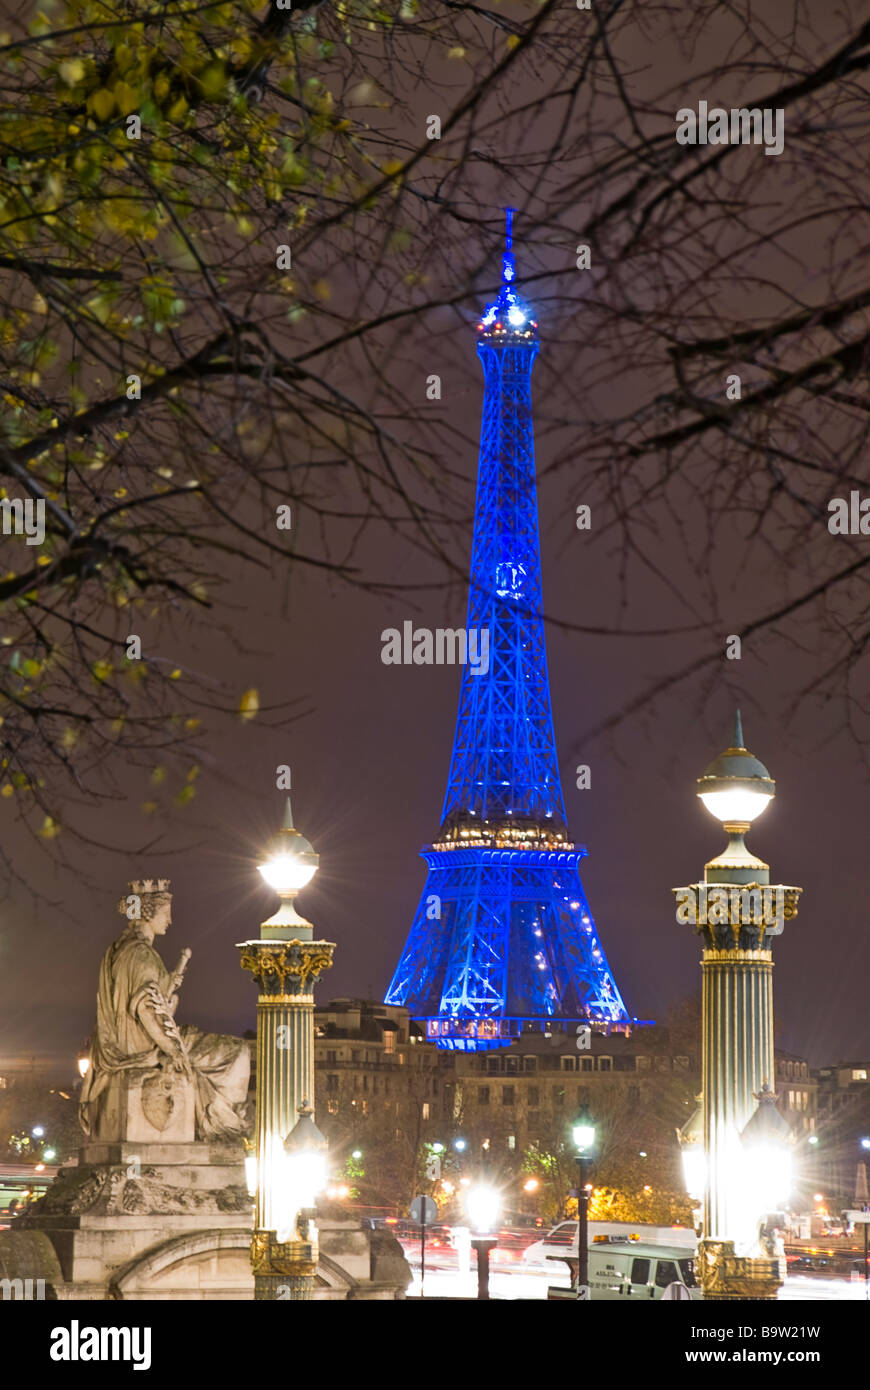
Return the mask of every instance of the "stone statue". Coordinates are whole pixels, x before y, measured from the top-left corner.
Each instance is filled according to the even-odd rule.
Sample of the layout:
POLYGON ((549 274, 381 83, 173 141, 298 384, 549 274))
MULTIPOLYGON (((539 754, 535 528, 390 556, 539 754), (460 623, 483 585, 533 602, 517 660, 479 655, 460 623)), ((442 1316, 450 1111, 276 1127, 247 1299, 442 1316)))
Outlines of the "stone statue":
POLYGON ((153 942, 171 926, 171 896, 168 880, 138 880, 129 883, 129 896, 118 903, 119 910, 131 920, 106 953, 100 966, 96 1026, 80 1099, 80 1120, 86 1135, 96 1141, 157 1139, 188 1140, 199 1139, 233 1138, 245 1132, 250 1057, 245 1040, 232 1036, 204 1033, 190 1025, 179 1027, 175 1020, 178 993, 191 952, 185 948, 173 973, 168 972, 153 942))

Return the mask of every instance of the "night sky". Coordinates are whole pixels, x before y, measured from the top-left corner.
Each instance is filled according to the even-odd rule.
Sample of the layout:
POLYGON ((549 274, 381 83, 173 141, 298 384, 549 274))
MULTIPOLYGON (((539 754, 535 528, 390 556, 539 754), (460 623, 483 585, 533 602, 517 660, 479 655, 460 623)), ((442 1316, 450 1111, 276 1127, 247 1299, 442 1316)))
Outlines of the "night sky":
MULTIPOLYGON (((570 296, 552 266, 568 264, 587 209, 547 222, 546 187, 536 200, 486 164, 474 172, 475 216, 489 215, 490 239, 435 258, 427 296, 448 300, 474 280, 474 264, 489 264, 463 304, 429 311, 382 341, 380 399, 417 402, 412 437, 443 466, 454 524, 445 543, 459 571, 469 566, 483 379, 475 354, 475 317, 497 283, 500 250, 496 230, 506 202, 521 206, 514 234, 520 292, 537 307, 542 349, 533 374, 544 595, 554 719, 570 832, 589 851, 581 875, 610 965, 629 1010, 640 1019, 660 1019, 670 1005, 700 991, 700 941, 676 921, 672 887, 697 880, 726 837, 696 798, 695 780, 730 741, 734 710, 740 705, 747 745, 777 780, 777 797, 748 836, 749 847, 771 865, 771 880, 803 887, 799 916, 774 943, 774 992, 779 1044, 818 1064, 870 1056, 866 871, 870 783, 858 740, 839 705, 810 688, 826 642, 812 615, 783 635, 774 625, 744 644, 741 661, 724 660, 725 638, 808 582, 800 546, 755 542, 739 494, 729 512, 718 500, 713 548, 703 490, 658 499, 640 517, 636 534, 645 561, 626 551, 588 445, 597 423, 631 407, 638 362, 615 371, 612 354, 592 332, 594 284, 588 317, 574 280, 570 296), (593 531, 577 532, 574 509, 593 503, 593 531), (442 401, 425 402, 427 373, 442 375, 442 401), (576 791, 574 768, 591 765, 592 789, 576 791)), ((362 575, 396 588, 391 599, 301 567, 229 568, 219 604, 207 617, 167 618, 149 646, 213 687, 227 714, 206 717, 195 751, 176 765, 151 817, 140 810, 153 794, 146 771, 117 768, 111 801, 69 813, 83 839, 32 840, 4 801, 4 849, 21 879, 0 904, 0 1057, 76 1051, 92 1026, 99 959, 122 925, 115 906, 133 876, 169 876, 175 892, 173 929, 160 945, 169 965, 187 944, 194 950, 178 1011, 179 1021, 237 1033, 255 1025, 255 991, 234 950, 276 906, 255 870, 259 848, 280 824, 283 801, 274 784, 277 765, 291 765, 295 820, 322 857, 320 871, 298 906, 339 949, 317 995, 382 997, 406 939, 426 871, 418 852, 438 831, 459 692, 458 668, 383 666, 380 632, 408 620, 431 628, 464 623, 465 593, 399 529, 373 525, 353 555, 362 575), (194 799, 184 808, 172 804, 188 763, 200 763, 194 799), (240 691, 258 689, 262 713, 248 724, 234 716, 240 691), (293 714, 280 728, 277 707, 289 702, 293 714)), ((790 177, 789 145, 780 162, 759 155, 767 189, 790 177)), ((657 119, 664 129, 680 99, 674 59, 657 119)), ((299 547, 316 553, 320 530, 302 508, 296 524, 299 547)), ((338 472, 333 480, 337 507, 354 500, 338 472)), ((735 312, 759 290, 735 282, 735 312)), ((774 264, 758 256, 758 282, 774 264)))
MULTIPOLYGON (((129 876, 170 875, 176 892, 173 929, 161 944, 171 964, 184 944, 194 949, 180 1008, 180 1019, 234 1032, 253 1026, 255 996, 233 949, 274 907, 255 870, 257 850, 281 819, 273 768, 292 766, 294 816, 321 856, 321 871, 299 904, 324 936, 338 942, 335 967, 318 994, 382 997, 405 939, 426 871, 416 853, 437 831, 460 688, 457 668, 382 666, 380 632, 409 618, 431 626, 463 622, 465 596, 433 591, 391 603, 327 581, 274 572, 270 581, 240 573, 234 604, 221 615, 240 647, 193 625, 164 639, 191 667, 242 688, 258 686, 263 707, 297 699, 301 713, 282 731, 228 717, 209 726, 195 798, 151 849, 162 823, 138 813, 148 781, 138 772, 84 832, 100 827, 118 849, 68 845, 69 864, 58 863, 58 850, 8 834, 7 848, 42 896, 16 890, 3 906, 0 1054, 74 1051, 90 1029, 98 960, 121 924, 114 908, 129 876)), ((723 832, 695 797, 695 778, 729 741, 733 708, 741 704, 747 744, 776 778, 778 797, 754 828, 748 844, 771 864, 772 880, 803 886, 800 914, 775 944, 775 998, 780 1044, 820 1063, 867 1054, 866 990, 869 956, 864 906, 864 845, 870 788, 849 737, 811 703, 784 717, 802 668, 765 640, 708 677, 685 679, 603 735, 591 734, 655 683, 710 648, 710 636, 644 638, 571 632, 570 625, 611 627, 622 572, 619 545, 575 532, 574 507, 583 494, 581 458, 575 484, 549 474, 546 440, 538 452, 544 587, 554 716, 570 830, 589 849, 582 876, 611 966, 631 1013, 644 1020, 660 1017, 670 1004, 700 989, 699 946, 689 929, 676 925, 671 887, 697 879, 724 842, 723 832), (576 791, 574 769, 580 761, 592 767, 592 789, 576 791)), ((468 480, 468 552, 482 382, 471 323, 456 332, 456 351, 466 368, 458 405, 469 440, 459 466, 468 480)), ((680 602, 648 581, 633 587, 619 624, 634 631, 679 621, 680 602)), ((373 545, 367 559, 382 574, 408 584, 420 571, 407 545, 373 545)), ((548 358, 560 358, 541 315, 542 352, 533 379, 537 417, 547 418, 548 358)), ((736 595, 727 634, 750 609, 766 570, 762 560, 736 595)))

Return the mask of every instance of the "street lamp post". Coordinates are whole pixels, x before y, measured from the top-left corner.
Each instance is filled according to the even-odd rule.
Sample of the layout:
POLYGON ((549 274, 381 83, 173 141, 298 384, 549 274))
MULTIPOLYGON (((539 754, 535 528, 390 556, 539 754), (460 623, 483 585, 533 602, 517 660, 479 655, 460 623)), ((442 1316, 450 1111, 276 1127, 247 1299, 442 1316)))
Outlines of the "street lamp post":
MULTIPOLYGON (((251 973, 258 985, 256 1091, 256 1210, 251 1255, 257 1301, 276 1298, 305 1299, 312 1297, 317 1261, 317 1239, 313 1223, 289 1219, 288 1210, 294 1201, 292 1186, 299 1178, 299 1126, 307 1115, 312 1126, 303 1126, 301 1139, 310 1141, 318 1135, 307 1100, 314 1095, 314 987, 323 971, 331 967, 335 943, 314 939, 313 925, 297 914, 293 900, 316 872, 319 860, 309 842, 294 828, 288 797, 283 825, 267 846, 260 873, 282 902, 277 913, 261 925, 259 938, 239 943, 241 967, 251 973)), ((313 1207, 313 1196, 307 1207, 300 1200, 295 1212, 313 1207)))
POLYGON ((470 1242, 477 1255, 478 1291, 477 1296, 478 1300, 489 1300, 489 1264, 491 1251, 497 1244, 497 1236, 491 1234, 492 1228, 496 1224, 500 1208, 500 1200, 498 1192, 493 1188, 485 1184, 478 1184, 469 1190, 466 1199, 466 1205, 473 1229, 476 1233, 470 1242))
POLYGON ((586 1103, 581 1108, 572 1128, 573 1141, 577 1152, 578 1174, 578 1255, 577 1300, 588 1299, 588 1190, 589 1170, 595 1147, 596 1130, 586 1103))
POLYGON ((731 746, 715 759, 698 782, 698 795, 709 812, 720 821, 730 840, 724 851, 705 866, 704 881, 676 889, 678 923, 690 923, 702 939, 702 991, 703 1236, 698 1253, 705 1299, 774 1299, 780 1282, 779 1261, 761 1257, 758 1225, 765 1199, 758 1171, 752 1172, 741 1139, 765 1086, 774 1075, 772 973, 772 941, 797 914, 800 888, 770 884, 769 867, 746 848, 744 836, 775 795, 775 784, 764 765, 745 748, 739 710, 731 746))

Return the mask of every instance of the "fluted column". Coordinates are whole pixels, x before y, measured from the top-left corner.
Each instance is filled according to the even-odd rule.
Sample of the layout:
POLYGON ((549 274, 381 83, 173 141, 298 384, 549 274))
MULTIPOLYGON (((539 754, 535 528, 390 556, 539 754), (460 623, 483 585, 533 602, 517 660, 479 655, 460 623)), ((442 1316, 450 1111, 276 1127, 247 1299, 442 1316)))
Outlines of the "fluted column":
POLYGON ((317 1260, 316 1238, 301 1238, 292 1223, 295 1213, 288 1212, 282 1178, 285 1139, 295 1125, 301 1104, 314 1100, 314 986, 322 973, 331 967, 335 945, 328 941, 260 939, 239 943, 241 967, 251 972, 259 987, 257 1016, 256 1139, 258 1166, 256 1222, 252 1248, 256 1299, 310 1297, 317 1260))

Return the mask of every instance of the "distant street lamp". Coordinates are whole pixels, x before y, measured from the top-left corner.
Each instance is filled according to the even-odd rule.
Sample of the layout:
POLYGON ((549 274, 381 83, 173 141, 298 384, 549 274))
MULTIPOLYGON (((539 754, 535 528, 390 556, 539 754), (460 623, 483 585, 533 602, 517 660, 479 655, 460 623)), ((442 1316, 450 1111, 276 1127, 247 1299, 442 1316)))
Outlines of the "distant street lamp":
POLYGON ((572 1136, 577 1155, 578 1171, 578 1255, 577 1298, 582 1301, 588 1297, 588 1177, 596 1140, 596 1129, 587 1105, 583 1104, 572 1127, 572 1136))
POLYGON ((477 1253, 478 1287, 478 1300, 489 1300, 489 1263, 490 1253, 497 1243, 497 1236, 490 1234, 497 1222, 501 1203, 499 1194, 494 1188, 481 1183, 470 1188, 466 1195, 466 1208, 475 1234, 470 1242, 477 1253))

